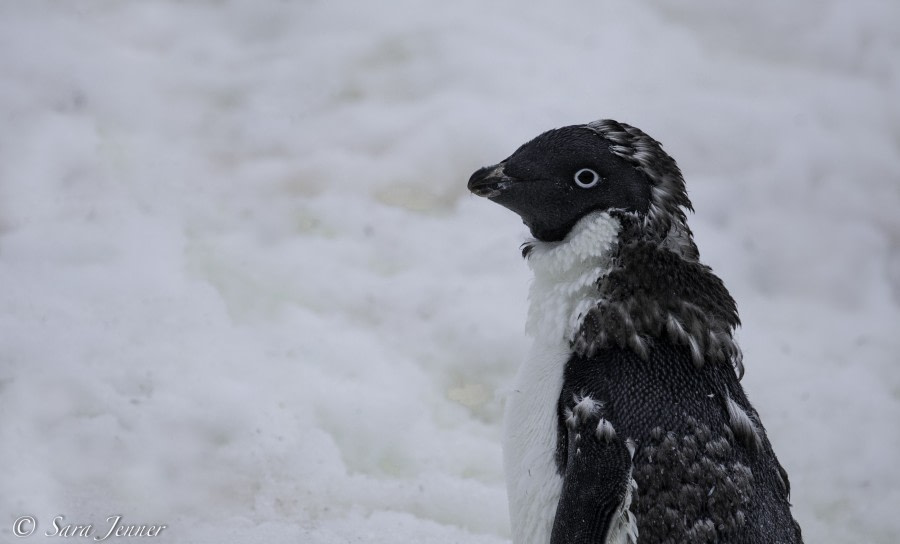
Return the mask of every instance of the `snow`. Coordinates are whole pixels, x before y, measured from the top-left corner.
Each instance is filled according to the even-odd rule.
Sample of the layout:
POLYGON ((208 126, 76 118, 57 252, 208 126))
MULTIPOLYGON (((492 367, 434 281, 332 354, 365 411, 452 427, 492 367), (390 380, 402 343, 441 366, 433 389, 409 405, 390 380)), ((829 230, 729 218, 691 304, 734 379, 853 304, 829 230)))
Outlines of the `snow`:
POLYGON ((168 525, 153 542, 434 542, 506 543, 510 535, 498 437, 502 398, 523 355, 528 271, 517 250, 526 232, 512 213, 466 193, 465 182, 478 166, 495 163, 544 129, 608 117, 635 124, 663 142, 684 171, 697 214, 690 218, 703 258, 722 277, 740 305, 747 389, 792 480, 794 511, 808 542, 895 542, 900 535, 900 368, 900 71, 899 4, 885 0, 728 3, 657 0, 644 3, 565 1, 549 5, 514 2, 148 2, 0 2, 0 526, 0 541, 11 541, 14 519, 33 514, 41 536, 56 516, 105 529, 107 517, 121 514, 127 523, 168 525))

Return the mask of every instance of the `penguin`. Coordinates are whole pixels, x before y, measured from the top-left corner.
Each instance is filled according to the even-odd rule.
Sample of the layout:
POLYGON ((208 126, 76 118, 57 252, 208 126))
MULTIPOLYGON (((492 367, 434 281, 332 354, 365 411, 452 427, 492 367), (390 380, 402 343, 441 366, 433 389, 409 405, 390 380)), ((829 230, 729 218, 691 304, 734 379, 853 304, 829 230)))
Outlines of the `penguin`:
POLYGON ((739 383, 745 369, 734 333, 740 323, 735 302, 721 280, 702 262, 685 214, 693 210, 680 169, 657 141, 634 126, 607 119, 549 130, 526 143, 500 163, 477 170, 468 181, 468 190, 518 214, 533 237, 522 245, 522 253, 533 273, 526 330, 533 341, 504 408, 503 452, 514 544, 609 543, 802 543, 801 530, 791 513, 789 479, 773 450, 759 416, 739 383))

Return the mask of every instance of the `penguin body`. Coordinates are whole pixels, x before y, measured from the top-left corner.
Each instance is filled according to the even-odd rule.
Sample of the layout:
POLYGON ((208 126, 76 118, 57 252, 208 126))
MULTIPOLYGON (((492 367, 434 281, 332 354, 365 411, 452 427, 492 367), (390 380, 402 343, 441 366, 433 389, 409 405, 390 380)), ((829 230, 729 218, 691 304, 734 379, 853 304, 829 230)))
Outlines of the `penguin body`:
POLYGON ((655 140, 630 125, 605 120, 548 131, 527 143, 501 163, 480 169, 469 180, 469 189, 518 213, 535 237, 522 248, 533 274, 527 330, 533 342, 507 403, 504 425, 504 456, 514 543, 725 542, 754 544, 801 542, 800 529, 790 514, 788 478, 776 458, 758 416, 738 383, 743 370, 742 355, 732 335, 739 322, 735 303, 720 280, 701 262, 684 214, 691 209, 679 168, 655 140))

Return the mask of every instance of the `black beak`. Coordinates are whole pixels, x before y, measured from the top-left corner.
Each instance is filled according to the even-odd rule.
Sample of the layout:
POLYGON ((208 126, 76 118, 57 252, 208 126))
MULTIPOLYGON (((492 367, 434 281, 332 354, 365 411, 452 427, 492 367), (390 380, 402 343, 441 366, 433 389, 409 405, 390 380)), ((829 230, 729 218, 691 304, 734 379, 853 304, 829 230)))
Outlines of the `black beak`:
POLYGON ((511 185, 515 182, 515 178, 511 178, 504 173, 504 161, 499 164, 482 168, 476 171, 470 178, 468 182, 468 189, 477 196, 489 198, 493 198, 499 195, 511 185))

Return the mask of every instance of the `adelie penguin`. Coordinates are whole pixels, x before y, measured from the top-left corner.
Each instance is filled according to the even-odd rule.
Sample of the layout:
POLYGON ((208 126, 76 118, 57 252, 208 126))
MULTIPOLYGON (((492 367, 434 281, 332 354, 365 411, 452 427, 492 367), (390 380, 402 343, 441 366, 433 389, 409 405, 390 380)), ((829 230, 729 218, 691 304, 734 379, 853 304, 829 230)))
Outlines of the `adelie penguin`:
POLYGON ((691 208, 680 169, 657 141, 635 127, 609 119, 551 130, 539 135, 499 163, 476 171, 467 183, 470 190, 517 213, 535 238, 521 247, 533 274, 527 328, 534 346, 518 372, 505 410, 504 457, 514 544, 579 543, 801 543, 801 531, 790 513, 788 476, 777 459, 760 420, 738 381, 743 373, 742 354, 732 335, 739 322, 735 301, 712 270, 701 262, 685 216, 691 208))

